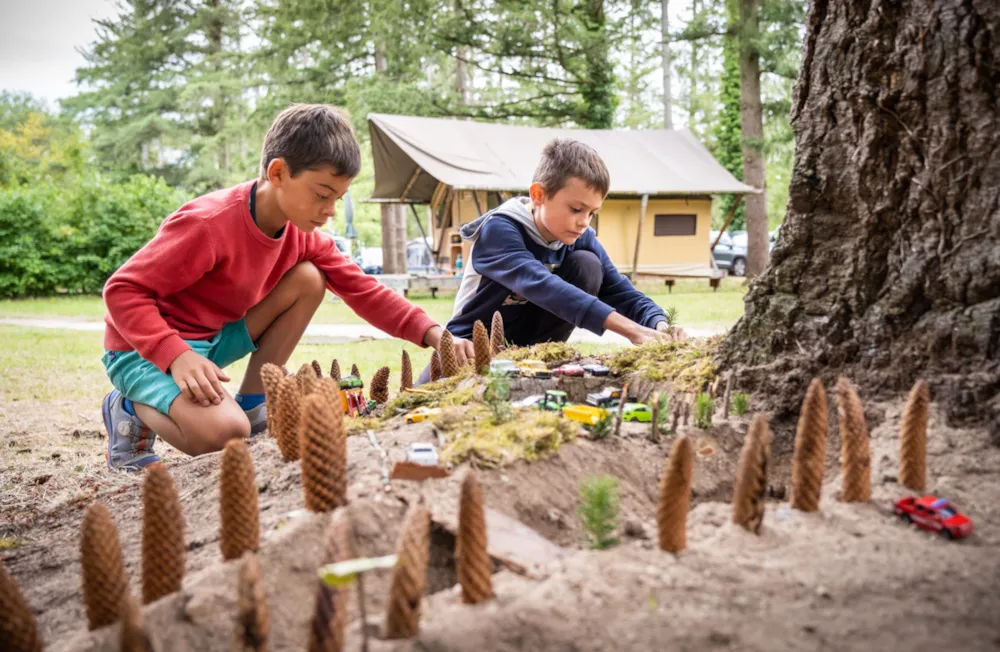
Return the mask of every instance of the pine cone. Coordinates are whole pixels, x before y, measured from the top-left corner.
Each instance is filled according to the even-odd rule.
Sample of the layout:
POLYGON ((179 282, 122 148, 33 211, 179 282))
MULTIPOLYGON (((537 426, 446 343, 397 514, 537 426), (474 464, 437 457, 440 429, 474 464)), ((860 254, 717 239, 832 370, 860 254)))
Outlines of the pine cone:
POLYGON ((265 393, 267 424, 268 433, 275 438, 280 428, 278 424, 278 411, 276 406, 277 400, 278 388, 285 375, 280 366, 270 363, 265 363, 261 369, 261 378, 265 393))
POLYGON ((319 380, 317 387, 314 393, 323 397, 329 407, 334 411, 343 414, 344 408, 338 383, 334 378, 327 377, 319 380))
POLYGON ((38 630, 36 621, 27 603, 14 580, 9 574, 2 562, 0 562, 0 641, 9 652, 41 652, 43 648, 43 641, 38 630))
POLYGON ((106 507, 102 503, 94 502, 86 509, 81 526, 81 555, 83 590, 89 629, 94 630, 118 621, 119 607, 129 585, 124 566, 117 530, 106 507))
POLYGON ((926 490, 927 474, 926 468, 927 464, 927 431, 930 398, 928 384, 923 380, 919 380, 911 390, 903 414, 901 427, 899 483, 912 490, 922 492, 926 490))
POLYGON ((269 614, 261 576, 261 569, 255 554, 247 551, 243 556, 238 579, 238 617, 234 635, 233 648, 234 652, 267 652, 269 633, 269 614))
POLYGON ((313 395, 306 398, 304 405, 300 439, 302 443, 302 479, 306 509, 315 512, 327 512, 346 504, 347 479, 346 474, 346 438, 343 428, 342 414, 332 410, 323 396, 313 395))
POLYGON ((433 382, 439 380, 442 374, 440 356, 438 351, 434 351, 431 356, 430 369, 430 380, 433 382))
MULTIPOLYGON (((348 587, 337 588, 329 587, 321 579, 318 584, 310 636, 309 652, 341 652, 344 648, 344 643, 347 615, 348 587)), ((354 557, 350 540, 350 522, 344 509, 339 509, 334 514, 328 531, 324 562, 331 563, 346 561, 354 557)))
POLYGON ((770 459, 771 434, 767 418, 763 415, 756 415, 751 424, 740 455, 734 490, 732 519, 734 523, 754 533, 759 533, 765 510, 765 496, 767 488, 767 476, 770 459))
POLYGON ((351 375, 356 377, 361 379, 361 375, 359 370, 356 364, 352 364, 352 366, 351 375))
POLYGON ((676 553, 686 548, 686 519, 689 508, 694 458, 693 445, 688 437, 682 435, 674 443, 660 485, 657 519, 660 548, 667 552, 676 553))
POLYGON ((321 379, 324 377, 321 365, 317 360, 312 360, 311 365, 317 379, 321 379))
POLYGON ((470 470, 463 480, 459 513, 458 533, 456 539, 456 563, 458 580, 461 586, 463 602, 473 604, 485 601, 493 597, 492 582, 492 562, 487 551, 487 536, 482 493, 474 473, 470 470))
POLYGON ((174 484, 165 466, 157 463, 144 472, 143 499, 142 566, 142 602, 148 604, 179 590, 184 576, 186 547, 184 538, 185 524, 182 510, 174 484))
POLYGON ((298 371, 296 375, 296 379, 298 383, 300 393, 302 397, 307 396, 313 392, 317 379, 316 373, 311 365, 303 364, 298 371))
POLYGON ((428 511, 421 503, 410 507, 400 535, 397 552, 398 560, 393 570, 388 600, 385 633, 388 639, 410 638, 419 634, 420 607, 425 588, 429 549, 430 516, 428 511))
POLYGON ((871 460, 869 434, 862 403, 853 384, 845 378, 840 377, 836 387, 838 403, 838 419, 840 426, 842 486, 841 499, 844 503, 859 502, 867 502, 871 500, 871 460))
POLYGON ((299 388, 299 384, 295 377, 285 377, 278 385, 275 404, 277 413, 276 422, 277 430, 274 434, 284 461, 289 462, 299 460, 299 442, 297 437, 300 417, 302 399, 299 388))
POLYGON ((477 320, 474 325, 473 334, 473 342, 475 354, 475 369, 477 374, 486 375, 489 373, 490 362, 492 358, 491 351, 491 345, 487 331, 485 326, 482 322, 477 320))
POLYGON ((371 382, 369 390, 371 399, 378 404, 383 405, 389 401, 389 380, 390 370, 387 366, 379 369, 374 376, 371 382))
POLYGON ((798 425, 793 456, 791 506, 802 511, 811 512, 818 510, 824 469, 827 428, 827 400, 825 390, 820 379, 814 378, 809 386, 804 400, 798 425))
POLYGON ((126 592, 122 600, 120 616, 122 623, 120 633, 120 652, 153 652, 153 648, 145 625, 141 608, 130 592, 126 592))
POLYGON ((339 362, 337 359, 333 359, 331 367, 330 375, 334 380, 339 381, 341 378, 341 372, 339 362))
POLYGON ((491 339, 491 352, 494 357, 506 348, 503 319, 500 312, 496 311, 492 318, 491 331, 490 335, 491 339))
POLYGON ((400 392, 404 391, 413 387, 413 380, 412 367, 410 357, 407 351, 403 350, 402 352, 401 365, 401 377, 400 392))
POLYGON ((441 337, 438 351, 440 356, 442 378, 449 378, 457 375, 459 368, 454 347, 454 337, 446 328, 441 337))
POLYGON ((259 523, 258 496, 252 459, 245 441, 241 439, 232 439, 226 444, 221 457, 220 500, 220 547, 225 561, 239 558, 245 551, 256 551, 259 546, 259 523))

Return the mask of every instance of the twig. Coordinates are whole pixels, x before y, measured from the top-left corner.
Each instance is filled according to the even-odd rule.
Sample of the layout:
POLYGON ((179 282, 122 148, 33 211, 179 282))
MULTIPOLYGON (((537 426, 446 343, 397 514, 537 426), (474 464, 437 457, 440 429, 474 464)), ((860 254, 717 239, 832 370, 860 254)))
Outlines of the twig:
POLYGON ((729 419, 731 400, 731 393, 733 381, 733 372, 731 371, 728 375, 724 392, 724 402, 723 417, 726 421, 729 419))
POLYGON ((371 444, 379 453, 382 460, 382 474, 383 484, 387 489, 390 485, 390 480, 389 457, 387 452, 378 442, 372 430, 370 429, 365 431, 371 444))

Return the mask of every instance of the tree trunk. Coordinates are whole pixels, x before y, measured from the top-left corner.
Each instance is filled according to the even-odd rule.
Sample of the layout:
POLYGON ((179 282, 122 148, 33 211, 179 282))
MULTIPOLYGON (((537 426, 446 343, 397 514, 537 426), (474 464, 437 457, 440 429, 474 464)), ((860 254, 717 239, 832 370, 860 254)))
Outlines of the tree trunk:
MULTIPOLYGON (((456 49, 456 92, 458 96, 458 101, 461 106, 468 106, 469 102, 468 79, 468 66, 467 62, 469 54, 467 46, 458 46, 456 49)), ((456 14, 458 14, 460 9, 458 0, 454 0, 453 7, 456 14)))
POLYGON ((1000 446, 1000 110, 996 97, 1000 82, 1000 4, 992 0, 954 0, 946 3, 813 0, 810 4, 806 40, 791 112, 796 148, 788 211, 768 271, 753 285, 746 299, 746 313, 721 347, 723 363, 736 367, 739 389, 752 389, 774 409, 775 419, 794 417, 811 377, 819 374, 831 387, 837 374, 846 374, 872 398, 899 395, 923 377, 952 426, 987 420, 995 443, 1000 446))
POLYGON ((748 240, 747 263, 747 277, 752 278, 759 276, 766 266, 768 257, 768 225, 766 197, 764 190, 766 183, 763 147, 763 131, 760 83, 760 59, 757 44, 759 37, 759 10, 760 0, 740 0, 740 81, 742 142, 744 182, 753 187, 760 189, 760 194, 747 195, 745 210, 748 240))
POLYGON ((403 222, 402 237, 400 233, 400 216, 405 216, 402 210, 404 206, 400 204, 394 204, 382 203, 381 208, 381 215, 382 249, 383 255, 382 269, 384 274, 394 274, 405 273, 405 222, 403 222), (400 269, 400 249, 404 251, 402 269, 400 269))
POLYGON ((672 98, 671 81, 672 59, 670 47, 669 20, 669 0, 661 0, 661 27, 663 82, 663 121, 665 129, 673 129, 672 112, 672 98))

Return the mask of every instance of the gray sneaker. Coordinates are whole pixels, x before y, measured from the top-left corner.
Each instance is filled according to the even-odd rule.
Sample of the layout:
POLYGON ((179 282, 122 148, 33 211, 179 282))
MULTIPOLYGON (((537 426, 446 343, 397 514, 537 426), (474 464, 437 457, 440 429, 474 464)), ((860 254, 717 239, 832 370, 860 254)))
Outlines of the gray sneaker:
POLYGON ((259 434, 267 429, 267 419, 266 404, 262 403, 255 407, 244 411, 251 425, 251 437, 259 434))
POLYGON ((138 472, 150 464, 160 462, 161 458, 153 452, 156 435, 136 417, 127 413, 124 408, 124 396, 117 390, 113 390, 103 400, 102 410, 104 422, 109 436, 108 449, 106 455, 108 469, 130 472, 138 472))

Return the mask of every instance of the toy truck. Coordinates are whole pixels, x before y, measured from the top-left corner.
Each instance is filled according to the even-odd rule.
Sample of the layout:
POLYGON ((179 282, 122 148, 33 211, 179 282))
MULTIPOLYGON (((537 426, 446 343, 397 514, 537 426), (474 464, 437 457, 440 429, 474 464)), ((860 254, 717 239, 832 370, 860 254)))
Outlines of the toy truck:
POLYGON ((560 410, 567 405, 567 396, 566 392, 558 390, 546 390, 544 396, 538 403, 539 409, 544 410, 556 411, 560 410))
POLYGON ((597 423, 607 415, 607 410, 595 406, 578 404, 564 406, 561 411, 565 417, 582 423, 588 425, 593 425, 597 423))
POLYGON ((616 406, 622 397, 621 389, 616 387, 605 387, 601 392, 595 393, 589 393, 586 398, 586 403, 593 406, 603 408, 608 408, 616 406))
POLYGON ((369 402, 365 398, 363 392, 364 384, 362 380, 355 376, 346 376, 338 382, 344 413, 349 416, 367 416, 371 413, 369 402))
POLYGON ((544 378, 551 378, 553 374, 546 366, 543 362, 536 360, 524 360, 517 366, 521 376, 527 377, 544 378))

